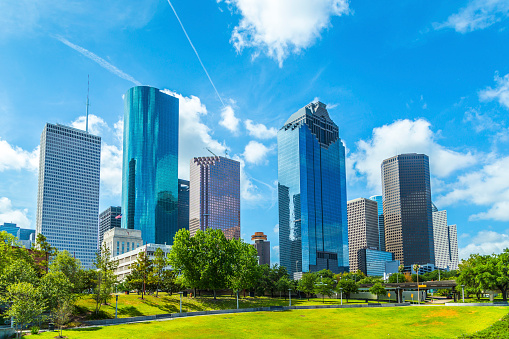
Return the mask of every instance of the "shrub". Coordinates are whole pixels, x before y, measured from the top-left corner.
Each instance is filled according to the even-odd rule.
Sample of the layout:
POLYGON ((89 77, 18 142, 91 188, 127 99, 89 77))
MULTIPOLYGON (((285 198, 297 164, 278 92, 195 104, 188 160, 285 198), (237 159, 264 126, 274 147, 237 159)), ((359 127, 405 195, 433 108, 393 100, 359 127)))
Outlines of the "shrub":
POLYGON ((30 331, 32 335, 36 335, 39 334, 40 328, 37 326, 32 326, 30 329, 30 331))

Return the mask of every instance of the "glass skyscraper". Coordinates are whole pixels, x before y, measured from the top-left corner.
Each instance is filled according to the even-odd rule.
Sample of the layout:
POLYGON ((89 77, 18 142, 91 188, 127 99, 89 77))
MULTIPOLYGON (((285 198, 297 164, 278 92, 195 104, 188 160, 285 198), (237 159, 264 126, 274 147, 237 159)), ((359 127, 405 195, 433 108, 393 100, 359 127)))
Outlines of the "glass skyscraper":
POLYGON ((227 239, 240 238, 240 162, 228 158, 217 156, 212 157, 199 157, 191 159, 190 164, 189 213, 189 228, 191 236, 194 236, 198 230, 204 231, 209 228, 222 230, 227 239))
POLYGON ((376 196, 371 196, 370 199, 377 202, 378 206, 378 223, 379 243, 379 247, 378 245, 379 250, 384 251, 385 251, 385 230, 384 226, 383 205, 383 199, 382 195, 374 195, 376 196))
POLYGON ((179 229, 185 229, 189 230, 189 187, 190 183, 188 180, 178 179, 178 221, 179 229))
POLYGON ((47 123, 43 131, 41 137, 36 225, 37 234, 42 233, 50 244, 60 251, 66 250, 73 256, 79 259, 85 268, 91 268, 94 260, 98 245, 98 219, 100 176, 101 138, 84 131, 65 126, 47 123))
POLYGON ((433 228, 429 162, 428 155, 411 153, 399 155, 386 159, 382 163, 382 184, 386 251, 396 254, 395 259, 400 261, 406 266, 417 264, 423 265, 428 264, 435 264, 435 258, 433 228))
POLYGON ((141 230, 144 243, 172 244, 174 236, 178 229, 178 139, 179 117, 179 99, 162 92, 156 88, 145 86, 139 86, 129 89, 126 93, 124 99, 123 169, 122 182, 122 228, 141 230))
POLYGON ((107 208, 107 209, 100 213, 99 218, 99 249, 102 245, 103 240, 104 236, 104 233, 111 229, 116 227, 119 228, 121 227, 121 206, 111 206, 107 208))
POLYGON ((349 264, 348 251, 347 204, 346 195, 345 148, 339 136, 339 128, 330 118, 325 104, 317 101, 302 108, 291 116, 278 133, 278 182, 280 261, 281 266, 286 267, 290 275, 301 272, 312 272, 327 268, 336 273, 346 269, 349 264))

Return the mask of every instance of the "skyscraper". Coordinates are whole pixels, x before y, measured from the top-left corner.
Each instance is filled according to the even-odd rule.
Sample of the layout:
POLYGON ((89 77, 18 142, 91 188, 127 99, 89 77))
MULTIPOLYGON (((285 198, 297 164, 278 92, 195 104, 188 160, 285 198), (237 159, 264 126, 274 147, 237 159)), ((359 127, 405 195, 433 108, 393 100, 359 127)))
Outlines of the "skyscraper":
POLYGON ((198 230, 204 231, 209 228, 222 230, 227 239, 240 238, 240 162, 231 159, 219 156, 212 156, 210 157, 199 157, 191 159, 190 164, 189 216, 189 228, 191 236, 194 236, 198 230))
POLYGON ((85 268, 91 268, 94 260, 98 245, 98 220, 100 171, 101 138, 80 130, 65 126, 47 123, 41 135, 36 226, 36 232, 44 235, 49 243, 60 251, 66 250, 80 260, 85 268))
POLYGON ((255 234, 251 236, 251 240, 255 242, 253 245, 256 249, 258 254, 258 261, 259 265, 263 265, 266 264, 270 265, 270 241, 267 241, 267 235, 266 235, 262 232, 255 232, 255 234))
POLYGON ((178 229, 185 229, 189 230, 189 181, 181 179, 178 179, 178 229))
POLYGON ((349 266, 351 272, 356 272, 359 268, 358 251, 361 249, 368 248, 376 250, 379 250, 378 217, 378 213, 377 202, 369 199, 362 198, 358 198, 347 202, 348 228, 349 254, 349 266))
POLYGON ((331 119, 324 103, 317 102, 309 104, 290 116, 278 133, 278 182, 280 259, 280 265, 286 267, 291 276, 297 276, 301 272, 311 272, 327 269, 337 273, 346 269, 349 264, 348 253, 348 240, 345 162, 345 148, 339 136, 339 128, 331 119))
POLYGON ((119 228, 121 227, 121 218, 118 216, 121 216, 121 206, 111 206, 99 214, 99 248, 101 248, 104 237, 104 233, 109 230, 116 227, 119 228))
POLYGON ((394 253, 396 260, 400 260, 405 266, 416 264, 435 264, 432 211, 429 164, 429 159, 427 155, 411 153, 392 157, 383 161, 382 166, 382 180, 383 204, 386 251, 394 253))
POLYGON ((374 195, 376 196, 371 196, 370 199, 376 201, 378 205, 377 207, 378 211, 378 223, 379 243, 379 250, 384 251, 385 251, 385 230, 384 226, 383 205, 383 197, 380 195, 374 195))
POLYGON ((448 264, 450 270, 458 270, 459 259, 458 258, 458 250, 457 231, 457 227, 455 223, 454 225, 450 225, 448 226, 449 236, 449 251, 450 261, 449 266, 448 264))
POLYGON ((437 211, 432 212, 433 223, 433 227, 435 262, 435 267, 443 269, 447 269, 450 262, 449 234, 449 230, 447 222, 447 210, 437 211))
POLYGON ((122 180, 122 228, 141 230, 143 240, 147 243, 172 244, 174 236, 178 229, 178 145, 179 103, 178 99, 162 92, 156 88, 144 86, 139 86, 129 89, 126 93, 124 99, 123 175, 122 180))

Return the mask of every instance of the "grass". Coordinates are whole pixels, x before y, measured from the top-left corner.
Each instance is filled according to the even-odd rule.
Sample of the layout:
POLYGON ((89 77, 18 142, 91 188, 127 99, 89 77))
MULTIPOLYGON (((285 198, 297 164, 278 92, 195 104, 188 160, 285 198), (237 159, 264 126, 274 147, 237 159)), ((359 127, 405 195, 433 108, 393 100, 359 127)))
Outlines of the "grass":
POLYGON ((470 335, 466 335, 461 338, 509 338, 509 314, 508 314, 489 327, 485 329, 470 335))
MULTIPOLYGON (((160 293, 158 299, 153 295, 147 295, 142 301, 141 296, 135 294, 125 295, 120 295, 118 300, 118 317, 122 318, 179 312, 179 295, 175 295, 170 296, 165 293, 160 293)), ((183 296, 182 309, 183 312, 187 312, 236 308, 236 297, 224 296, 218 297, 216 301, 211 297, 199 297, 189 298, 183 296)), ((239 298, 239 308, 248 308, 274 306, 288 306, 290 301, 277 298, 258 297, 254 298, 239 298)), ((76 306, 77 314, 82 320, 95 318, 92 313, 95 309, 95 301, 88 296, 79 300, 76 306)), ((341 304, 341 299, 325 299, 324 304, 321 299, 313 298, 309 300, 292 298, 292 305, 308 305, 341 304)), ((112 298, 110 304, 101 306, 99 319, 114 318, 115 312, 115 298, 112 298)), ((365 301, 349 300, 349 304, 356 303, 365 303, 365 301)), ((343 304, 347 304, 346 299, 343 299, 343 304)))
MULTIPOLYGON (((378 338, 382 337, 403 338, 423 337, 428 338, 451 338, 479 331, 491 325, 509 312, 509 307, 393 307, 387 308, 327 309, 296 310, 281 312, 260 312, 193 317, 163 321, 69 330, 65 330, 63 334, 69 338, 140 338, 193 337, 210 338, 215 337, 242 338, 246 337, 265 338, 298 337, 314 338, 329 337, 362 338, 378 338)), ((55 338, 55 332, 39 334, 40 338, 55 338)))

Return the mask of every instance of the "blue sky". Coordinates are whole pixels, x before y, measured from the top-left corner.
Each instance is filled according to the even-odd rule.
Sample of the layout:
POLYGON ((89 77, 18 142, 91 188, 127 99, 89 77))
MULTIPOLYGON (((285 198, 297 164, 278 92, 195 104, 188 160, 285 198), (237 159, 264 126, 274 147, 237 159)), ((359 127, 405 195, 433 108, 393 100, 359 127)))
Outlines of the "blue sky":
POLYGON ((380 194, 380 162, 385 158, 404 152, 421 152, 430 155, 433 200, 439 209, 447 209, 450 224, 457 224, 461 258, 471 253, 496 253, 509 246, 509 62, 509 2, 493 0, 372 2, 337 0, 200 0, 193 2, 178 0, 171 1, 222 99, 222 105, 167 1, 31 1, 5 0, 0 3, 0 193, 0 223, 13 221, 24 227, 35 227, 39 135, 46 121, 83 127, 88 73, 90 77, 91 130, 103 137, 100 209, 120 204, 121 178, 121 134, 123 110, 122 94, 137 83, 169 90, 181 99, 179 176, 188 178, 190 157, 208 155, 205 146, 220 154, 227 153, 242 162, 242 235, 247 242, 254 231, 265 231, 273 247, 272 262, 278 261, 277 206, 277 148, 275 134, 290 114, 316 99, 326 103, 348 150, 348 199, 380 194))

